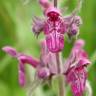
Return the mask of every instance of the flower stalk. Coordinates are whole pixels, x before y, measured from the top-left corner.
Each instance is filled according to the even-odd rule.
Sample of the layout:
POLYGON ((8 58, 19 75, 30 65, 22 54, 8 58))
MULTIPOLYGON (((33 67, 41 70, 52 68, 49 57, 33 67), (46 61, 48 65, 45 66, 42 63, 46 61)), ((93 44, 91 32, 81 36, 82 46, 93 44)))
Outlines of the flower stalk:
POLYGON ((61 64, 62 64, 61 60, 60 56, 61 58, 60 53, 56 53, 56 58, 58 71, 58 76, 59 74, 58 79, 58 86, 59 84, 58 96, 64 96, 64 77, 61 72, 61 64))
POLYGON ((61 72, 61 66, 60 61, 61 63, 60 58, 60 53, 56 53, 56 60, 57 62, 58 74, 62 73, 61 72))
POLYGON ((63 75, 60 75, 59 78, 59 91, 58 96, 64 96, 64 91, 65 93, 64 88, 64 79, 63 75))
POLYGON ((58 8, 57 7, 57 0, 54 0, 54 7, 58 8))

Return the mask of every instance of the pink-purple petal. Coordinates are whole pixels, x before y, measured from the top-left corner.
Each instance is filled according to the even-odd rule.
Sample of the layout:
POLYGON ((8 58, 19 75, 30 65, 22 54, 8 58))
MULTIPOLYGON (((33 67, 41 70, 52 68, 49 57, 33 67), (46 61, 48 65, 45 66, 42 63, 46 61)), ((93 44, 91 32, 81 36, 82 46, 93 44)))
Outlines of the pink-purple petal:
POLYGON ((13 57, 16 57, 17 56, 17 52, 16 49, 13 48, 9 46, 6 46, 2 48, 2 50, 13 57))
POLYGON ((84 40, 80 39, 76 41, 74 45, 73 49, 78 49, 78 50, 82 48, 85 44, 84 40))
POLYGON ((71 86, 72 91, 74 95, 75 96, 82 96, 85 89, 85 86, 87 77, 87 73, 86 69, 87 65, 91 63, 89 59, 88 60, 88 55, 87 54, 83 49, 84 45, 84 41, 80 39, 76 41, 73 48, 72 49, 71 53, 68 59, 67 58, 67 63, 66 61, 65 66, 67 66, 67 69, 65 74, 68 82, 71 86))
POLYGON ((18 64, 19 68, 19 84, 23 87, 24 86, 26 82, 25 77, 25 70, 24 65, 21 60, 20 62, 19 60, 19 66, 18 64))
POLYGON ((38 37, 39 34, 43 31, 45 23, 44 19, 42 19, 38 17, 35 16, 33 20, 33 24, 32 29, 33 33, 38 37))
POLYGON ((25 64, 29 64, 33 66, 32 67, 36 68, 40 62, 38 62, 40 61, 30 56, 24 55, 22 55, 17 58, 25 64))
POLYGON ((83 93, 85 89, 86 80, 87 76, 87 73, 83 67, 82 68, 74 69, 76 68, 71 69, 67 74, 67 80, 70 84, 72 89, 72 91, 74 95, 75 96, 82 96, 83 93))
POLYGON ((46 9, 50 7, 51 5, 49 1, 50 0, 39 0, 39 2, 44 9, 46 9))
POLYGON ((57 72, 56 58, 55 54, 50 52, 47 47, 46 42, 45 40, 41 42, 41 55, 43 62, 46 67, 47 65, 49 69, 52 74, 56 74, 57 72))

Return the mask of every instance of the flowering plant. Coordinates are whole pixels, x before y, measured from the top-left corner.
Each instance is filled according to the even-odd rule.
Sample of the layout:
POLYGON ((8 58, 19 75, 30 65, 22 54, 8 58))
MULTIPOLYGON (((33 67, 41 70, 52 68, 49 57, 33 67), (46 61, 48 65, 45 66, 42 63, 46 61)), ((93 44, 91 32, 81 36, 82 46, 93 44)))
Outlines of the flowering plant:
MULTIPOLYGON (((81 2, 81 0, 78 0, 78 2, 77 6, 69 16, 65 16, 63 17, 60 11, 57 7, 57 0, 54 0, 54 4, 53 4, 47 0, 39 0, 39 2, 42 8, 45 18, 34 17, 33 20, 33 28, 32 28, 35 35, 38 37, 41 32, 44 32, 45 39, 40 43, 41 45, 41 54, 39 59, 36 59, 31 56, 26 55, 23 53, 17 52, 17 50, 9 46, 6 46, 2 48, 3 50, 4 51, 10 55, 18 60, 19 64, 19 72, 18 70, 19 76, 19 82, 22 87, 26 85, 26 80, 27 78, 25 76, 25 64, 30 64, 35 70, 35 76, 34 80, 37 81, 38 81, 39 84, 43 83, 47 81, 52 81, 54 76, 60 76, 60 90, 59 94, 60 96, 64 96, 64 81, 63 79, 65 78, 67 83, 70 85, 74 96, 83 96, 83 94, 85 90, 86 87, 87 73, 86 67, 91 63, 89 59, 87 54, 83 48, 84 44, 84 41, 81 39, 76 40, 73 47, 71 52, 68 58, 63 62, 64 60, 61 58, 60 53, 64 48, 64 35, 67 34, 70 40, 73 36, 77 36, 79 33, 79 28, 82 23, 81 17, 77 15, 77 14, 80 8, 81 2)), ((34 88, 33 84, 28 92, 28 96, 30 96, 31 93, 34 88)))

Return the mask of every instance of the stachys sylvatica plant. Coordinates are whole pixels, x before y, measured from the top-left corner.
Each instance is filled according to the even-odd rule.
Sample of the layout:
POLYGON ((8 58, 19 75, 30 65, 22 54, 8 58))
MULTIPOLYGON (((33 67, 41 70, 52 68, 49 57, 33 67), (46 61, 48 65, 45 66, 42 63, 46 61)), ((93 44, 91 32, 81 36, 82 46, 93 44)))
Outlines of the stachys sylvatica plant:
POLYGON ((59 96, 64 96, 65 94, 66 85, 65 87, 64 85, 64 81, 70 85, 73 95, 74 96, 84 96, 84 92, 88 90, 87 86, 88 84, 86 83, 87 77, 87 72, 86 67, 91 63, 86 52, 83 48, 85 43, 84 42, 82 39, 77 39, 75 42, 71 52, 69 56, 66 60, 63 60, 63 56, 62 58, 60 55, 63 49, 64 51, 64 45, 66 48, 66 45, 64 43, 64 35, 66 34, 68 37, 68 39, 73 40, 70 38, 74 37, 78 37, 77 36, 79 33, 79 28, 82 23, 81 17, 77 15, 80 9, 82 0, 78 0, 77 2, 77 5, 70 15, 66 16, 62 16, 61 10, 57 7, 57 5, 59 2, 59 0, 53 0, 53 3, 52 1, 44 0, 40 0, 37 2, 39 2, 42 8, 43 13, 45 18, 41 18, 37 17, 37 16, 33 18, 33 24, 32 29, 37 38, 41 32, 43 32, 45 37, 45 39, 40 42, 41 47, 41 51, 40 58, 38 59, 36 59, 23 53, 19 52, 17 52, 17 50, 9 46, 6 46, 2 48, 3 50, 4 51, 13 57, 17 59, 19 63, 18 68, 19 79, 19 83, 23 88, 26 84, 26 80, 27 78, 25 76, 25 64, 29 64, 34 68, 36 72, 34 76, 35 76, 34 80, 31 85, 30 83, 29 89, 28 96, 31 96, 32 91, 39 83, 40 84, 52 81, 54 76, 58 76, 59 82, 59 96), (35 82, 38 83, 38 84, 35 84, 35 82))

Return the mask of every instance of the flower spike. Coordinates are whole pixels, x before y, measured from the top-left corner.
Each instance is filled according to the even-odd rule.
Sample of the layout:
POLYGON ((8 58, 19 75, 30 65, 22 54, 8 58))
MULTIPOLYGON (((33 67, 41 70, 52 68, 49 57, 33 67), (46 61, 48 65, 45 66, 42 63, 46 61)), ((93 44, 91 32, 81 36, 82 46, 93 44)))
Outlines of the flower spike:
POLYGON ((60 52, 64 49, 65 44, 64 43, 64 35, 67 34, 70 40, 73 37, 78 35, 79 33, 79 28, 82 23, 81 17, 77 15, 78 11, 80 11, 81 4, 82 0, 78 0, 78 3, 76 7, 69 16, 64 16, 63 18, 61 11, 57 6, 57 0, 53 0, 54 2, 54 4, 52 4, 52 2, 48 0, 38 0, 42 8, 43 12, 45 18, 40 18, 36 16, 34 16, 32 30, 36 37, 38 37, 41 32, 43 32, 45 37, 45 40, 41 41, 40 44, 41 48, 41 52, 39 60, 34 58, 31 56, 18 52, 17 51, 17 50, 9 46, 6 46, 2 48, 2 50, 11 56, 17 59, 19 63, 18 65, 19 83, 22 87, 26 85, 27 82, 26 81, 27 79, 25 73, 25 64, 28 64, 32 66, 35 70, 34 80, 28 84, 28 96, 32 96, 31 95, 33 92, 38 86, 39 85, 43 83, 50 82, 52 81, 53 77, 58 76, 61 78, 58 78, 59 82, 59 95, 62 96, 64 95, 63 78, 65 75, 65 78, 70 85, 74 96, 83 96, 84 91, 88 91, 84 89, 87 88, 90 94, 92 95, 92 91, 89 89, 91 88, 88 82, 86 83, 87 78, 88 74, 86 68, 87 70, 87 66, 91 63, 86 52, 83 48, 85 44, 85 43, 82 39, 76 40, 69 56, 65 61, 63 66, 63 60, 59 53, 60 52))

